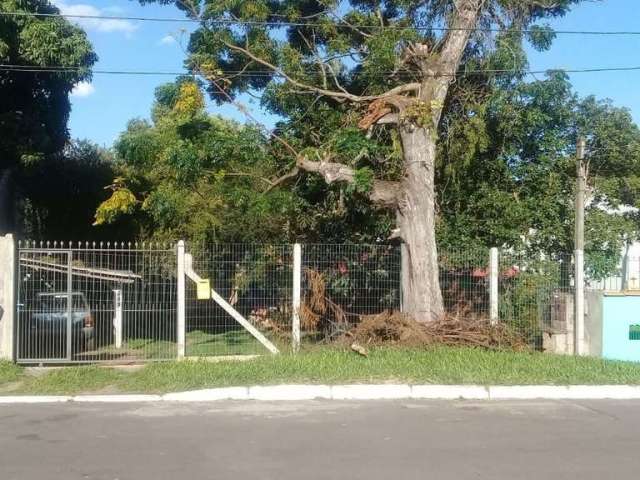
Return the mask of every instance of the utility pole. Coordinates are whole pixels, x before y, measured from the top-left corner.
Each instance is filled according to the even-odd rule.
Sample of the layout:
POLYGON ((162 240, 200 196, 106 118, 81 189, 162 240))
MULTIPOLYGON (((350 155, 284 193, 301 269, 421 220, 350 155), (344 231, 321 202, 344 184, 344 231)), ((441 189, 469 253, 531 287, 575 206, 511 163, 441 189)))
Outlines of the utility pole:
POLYGON ((585 207, 586 185, 587 174, 585 162, 584 162, 586 143, 584 138, 580 137, 577 142, 576 159, 577 179, 575 203, 575 228, 574 251, 575 272, 574 279, 574 333, 575 337, 574 342, 574 353, 577 355, 585 355, 584 340, 584 253, 584 219, 585 207))

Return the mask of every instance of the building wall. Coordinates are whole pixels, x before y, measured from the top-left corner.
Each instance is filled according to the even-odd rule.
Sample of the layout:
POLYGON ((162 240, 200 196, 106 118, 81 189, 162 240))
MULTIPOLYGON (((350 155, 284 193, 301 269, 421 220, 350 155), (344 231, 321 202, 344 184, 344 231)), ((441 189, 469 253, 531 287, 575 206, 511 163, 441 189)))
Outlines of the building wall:
POLYGON ((608 359, 634 361, 640 361, 640 339, 637 340, 630 337, 630 328, 633 326, 640 326, 640 294, 628 294, 612 295, 611 294, 603 296, 603 328, 602 351, 603 357, 608 359))

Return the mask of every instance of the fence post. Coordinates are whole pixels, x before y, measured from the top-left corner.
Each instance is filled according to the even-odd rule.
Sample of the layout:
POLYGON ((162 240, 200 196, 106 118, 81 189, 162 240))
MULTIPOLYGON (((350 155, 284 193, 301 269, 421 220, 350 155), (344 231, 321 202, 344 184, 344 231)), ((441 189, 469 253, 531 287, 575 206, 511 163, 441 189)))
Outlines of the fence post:
POLYGON ((293 280, 292 303, 293 312, 292 321, 292 347, 294 352, 299 352, 301 337, 300 326, 301 289, 302 273, 302 249, 300 244, 297 243, 293 245, 293 280))
POLYGON ((406 244, 403 242, 400 246, 400 311, 405 313, 408 298, 407 296, 409 292, 409 257, 406 244))
POLYGON ((575 271, 574 306, 574 355, 584 355, 584 319, 585 315, 584 302, 584 251, 577 249, 574 252, 575 271))
POLYGON ((11 360, 15 360, 14 349, 16 300, 15 296, 16 288, 16 250, 14 238, 10 233, 4 236, 0 236, 0 359, 11 360))
POLYGON ((114 299, 114 316, 113 320, 115 349, 121 349, 123 341, 123 313, 122 290, 120 289, 113 289, 114 299))
POLYGON ((490 249, 489 268, 489 288, 490 310, 490 321, 492 325, 497 324, 499 317, 499 299, 498 301, 499 293, 499 255, 498 248, 494 247, 490 249))
POLYGON ((185 333, 186 325, 185 318, 186 314, 185 301, 185 242, 181 239, 177 244, 177 358, 182 360, 185 356, 185 333))

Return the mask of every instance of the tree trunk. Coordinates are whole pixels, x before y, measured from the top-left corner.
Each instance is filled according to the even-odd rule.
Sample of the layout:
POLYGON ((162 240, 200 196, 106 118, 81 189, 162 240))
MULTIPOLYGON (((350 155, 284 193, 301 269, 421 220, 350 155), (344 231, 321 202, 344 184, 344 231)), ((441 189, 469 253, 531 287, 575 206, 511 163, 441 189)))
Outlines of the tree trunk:
POLYGON ((444 312, 442 295, 439 282, 438 259, 435 232, 435 203, 434 178, 436 151, 436 139, 428 129, 411 125, 402 125, 400 129, 405 165, 405 176, 403 180, 403 194, 397 209, 397 221, 400 235, 404 242, 402 269, 402 296, 404 311, 420 322, 428 322, 438 319, 444 312))
POLYGON ((0 171, 0 235, 3 235, 7 233, 15 233, 15 191, 13 183, 12 169, 8 168, 0 171))

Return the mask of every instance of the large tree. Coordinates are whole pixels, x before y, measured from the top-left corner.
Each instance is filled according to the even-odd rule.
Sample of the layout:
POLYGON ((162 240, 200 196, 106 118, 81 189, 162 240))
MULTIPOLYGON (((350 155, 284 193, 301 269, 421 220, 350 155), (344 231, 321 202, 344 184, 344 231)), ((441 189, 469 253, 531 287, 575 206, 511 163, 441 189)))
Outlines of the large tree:
MULTIPOLYGON (((17 230, 16 217, 21 187, 18 181, 23 173, 61 152, 68 139, 67 123, 70 111, 69 95, 75 84, 90 79, 90 69, 97 58, 84 31, 61 17, 8 16, 0 15, 0 63, 11 66, 0 69, 0 233, 17 230), (41 71, 52 67, 67 67, 68 71, 41 71)), ((0 0, 0 12, 13 12, 58 14, 59 10, 47 0, 0 0)))
POLYGON ((429 321, 444 312, 438 277, 436 240, 435 177, 437 144, 441 117, 453 83, 469 64, 469 69, 482 69, 497 44, 496 37, 486 30, 513 33, 520 42, 523 37, 522 29, 531 28, 528 37, 540 46, 549 45, 549 30, 534 24, 546 17, 564 15, 577 0, 259 0, 196 1, 182 0, 174 3, 191 17, 201 21, 201 26, 191 37, 188 62, 193 71, 208 79, 210 95, 218 101, 233 101, 243 92, 269 91, 273 96, 290 102, 292 97, 316 97, 359 118, 359 128, 369 131, 379 128, 391 128, 396 132, 401 149, 401 173, 397 181, 368 177, 368 172, 358 172, 352 166, 337 161, 331 150, 297 148, 297 142, 279 137, 295 158, 295 168, 286 179, 301 171, 317 173, 328 183, 369 184, 365 194, 371 202, 394 213, 398 236, 406 247, 404 302, 407 311, 420 321, 429 321))

